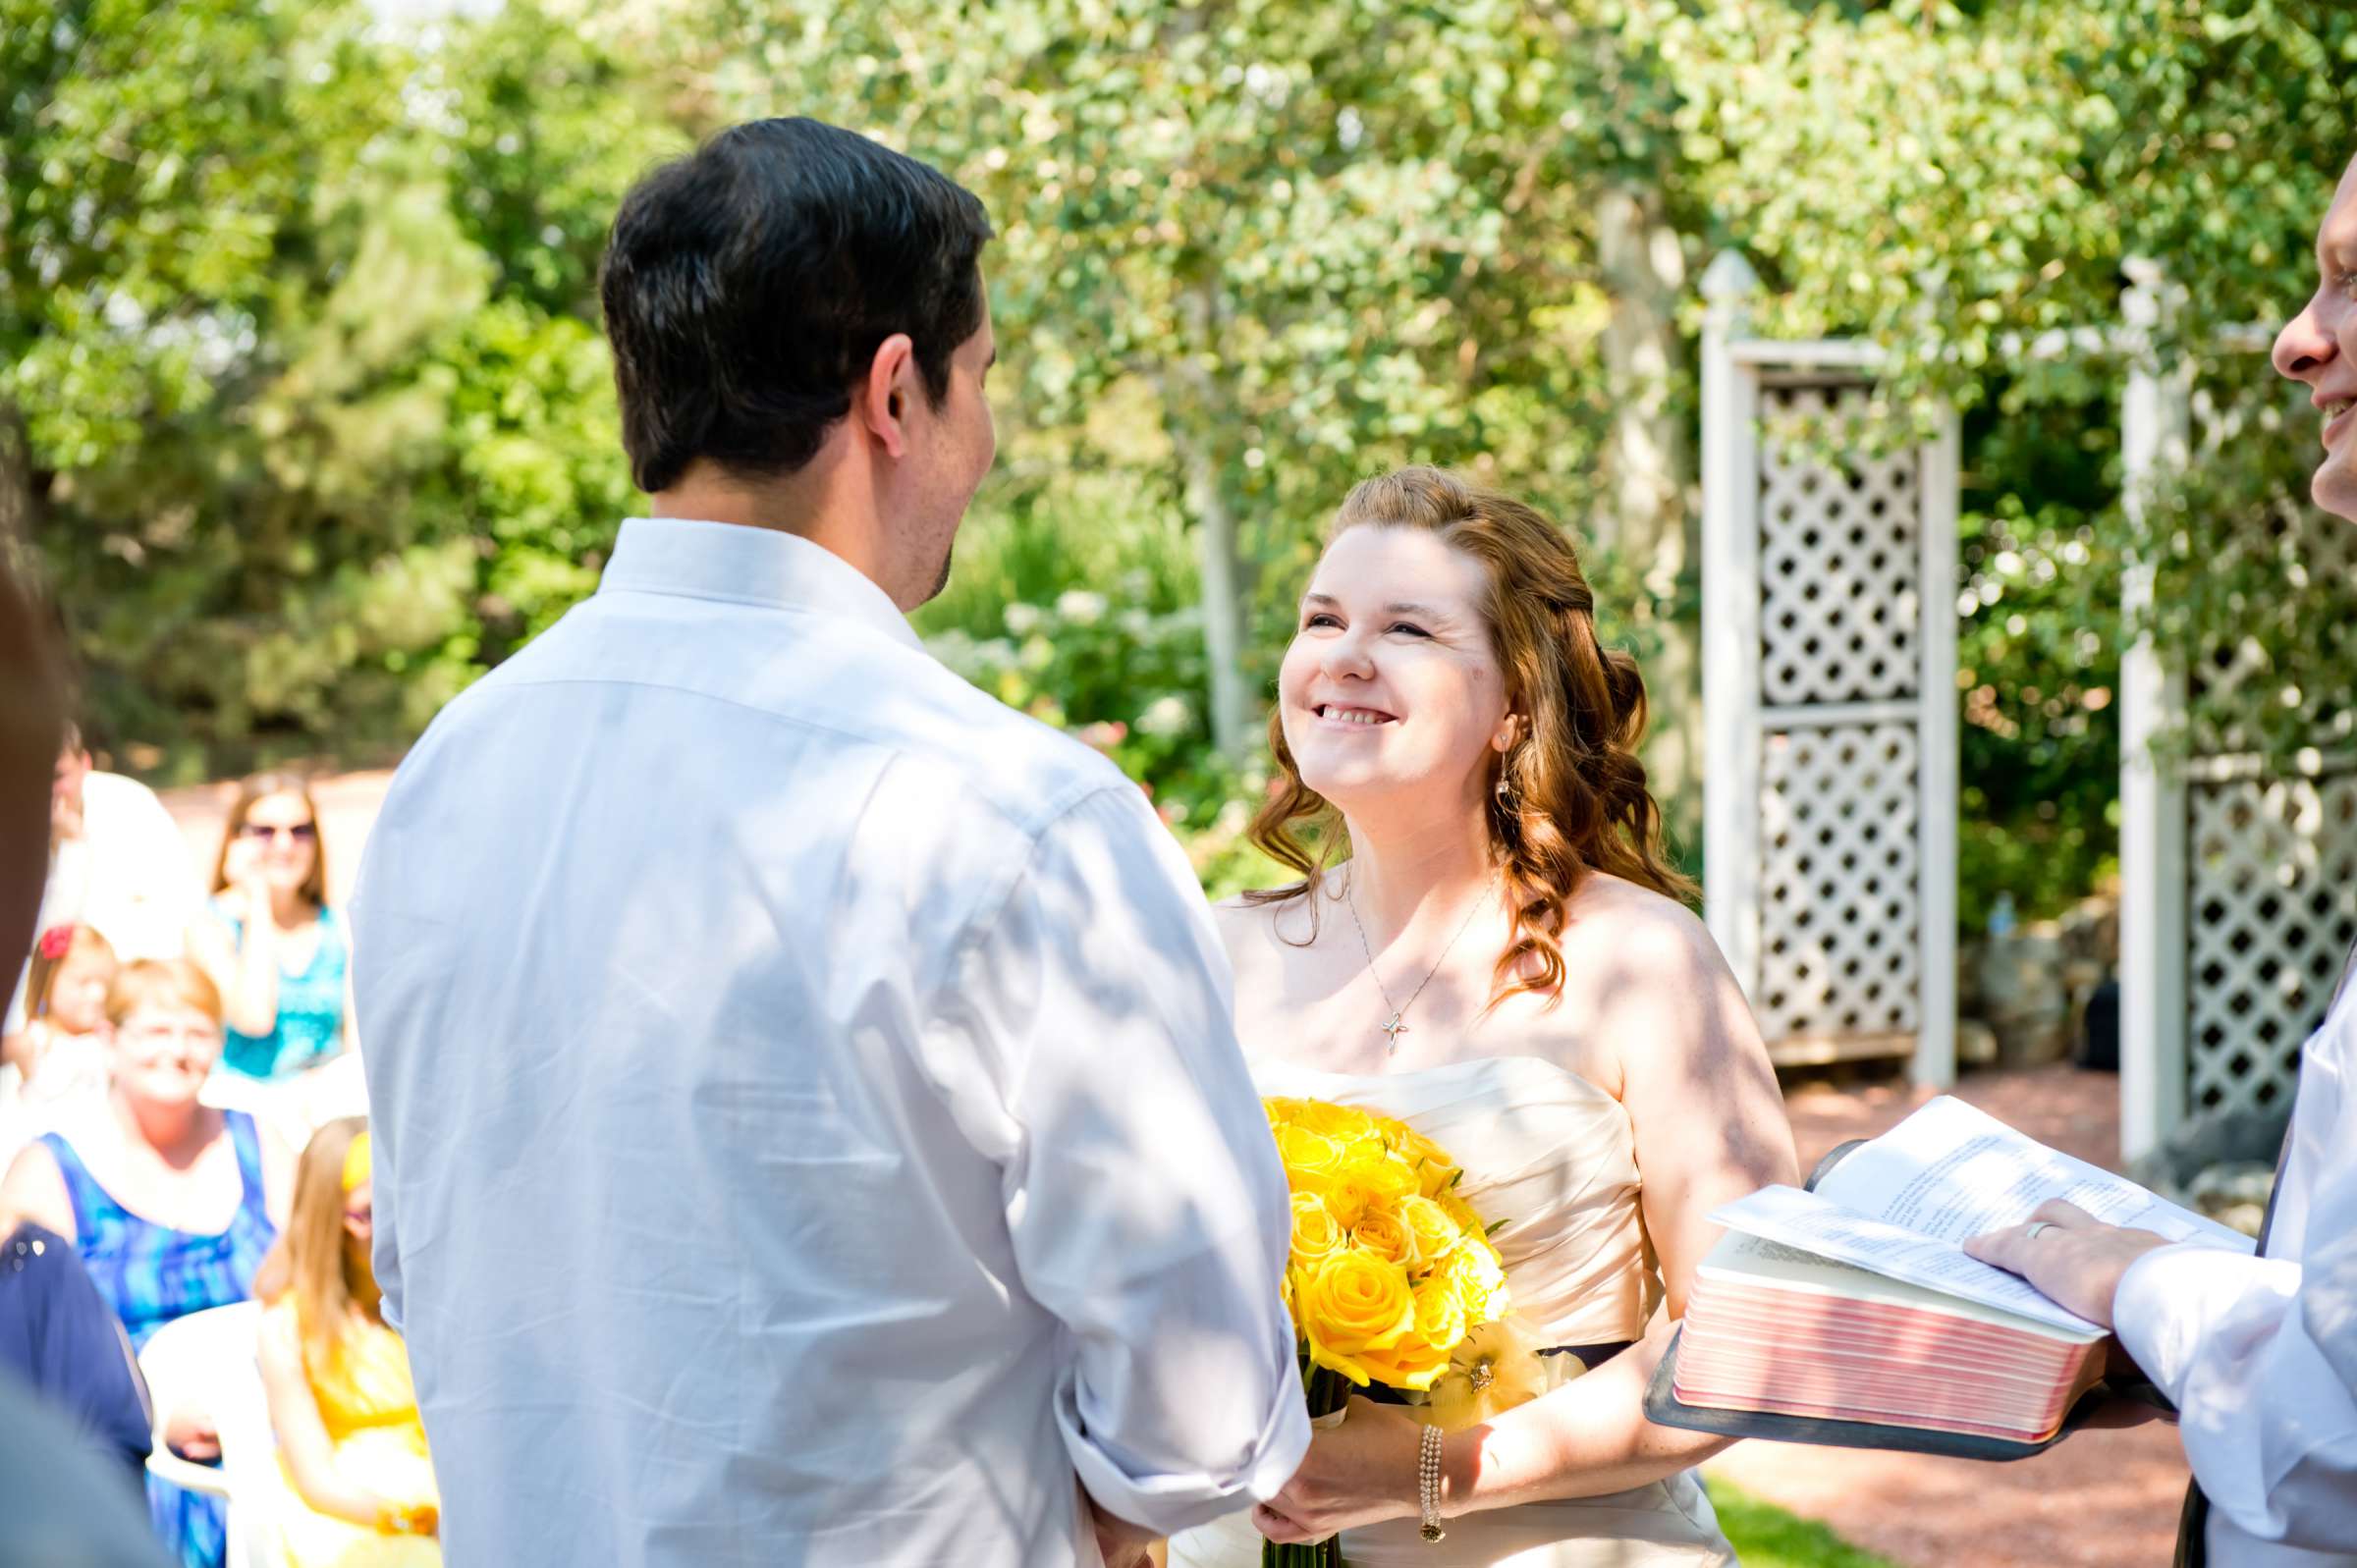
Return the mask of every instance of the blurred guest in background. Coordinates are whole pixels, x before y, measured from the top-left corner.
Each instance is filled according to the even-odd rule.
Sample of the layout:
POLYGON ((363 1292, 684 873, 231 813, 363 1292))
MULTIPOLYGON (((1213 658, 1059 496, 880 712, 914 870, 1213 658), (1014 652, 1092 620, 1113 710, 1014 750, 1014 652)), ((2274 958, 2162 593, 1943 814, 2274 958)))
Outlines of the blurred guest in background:
POLYGON ((136 1497, 151 1446, 152 1417, 145 1384, 119 1320, 82 1266, 72 1243, 37 1224, 26 1220, 0 1241, 0 1365, 24 1380, 53 1411, 71 1421, 82 1445, 110 1465, 136 1497))
MULTIPOLYGON (((78 730, 71 728, 55 758, 50 794, 50 844, 37 929, 45 931, 60 925, 88 925, 104 937, 122 961, 182 956, 188 925, 199 904, 184 837, 150 788, 121 775, 96 771, 78 730)), ((14 1031, 24 1019, 22 993, 10 1007, 6 1028, 14 1031)))
POLYGON ((209 912, 189 931, 190 950, 221 990, 227 1033, 222 1064, 230 1072, 251 1080, 280 1083, 323 1062, 343 1051, 350 947, 342 916, 327 905, 325 865, 317 811, 305 784, 290 775, 264 774, 246 779, 239 789, 215 868, 209 912))
POLYGON ((282 1527, 290 1568, 435 1568, 440 1562, 437 1492, 405 1346, 381 1316, 381 1296, 371 1267, 371 1148, 363 1118, 344 1117, 328 1122, 309 1140, 296 1171, 291 1220, 257 1280, 257 1293, 273 1302, 263 1320, 259 1359, 283 1469, 301 1506, 287 1510, 282 1527))
MULTIPOLYGON (((212 981, 192 961, 130 963, 109 991, 109 1093, 20 1153, 0 1187, 0 1207, 71 1242, 137 1348, 166 1323, 192 1313, 247 1299, 253 1277, 277 1233, 292 1159, 248 1114, 204 1107, 197 1098, 222 1047, 221 1008, 212 981)), ((218 1501, 150 1480, 150 1500, 155 1526, 189 1568, 220 1563, 226 1537, 218 1501)), ((218 1434, 205 1411, 166 1411, 165 1434, 176 1450, 197 1461, 218 1457, 218 1434)))
POLYGON ((27 971, 25 1027, 0 1039, 0 1061, 15 1067, 21 1075, 23 1101, 43 1109, 78 1096, 102 1092, 106 1082, 105 1000, 119 965, 112 946, 92 925, 75 924, 48 928, 37 941, 27 971))
MULTIPOLYGON (((26 1373, 46 1358, 47 1304, 27 1298, 55 1288, 63 1275, 40 1267, 54 1250, 61 1265, 72 1257, 36 1230, 17 1228, 0 1197, 0 1230, 14 1229, 0 1256, 15 1259, 19 1240, 37 1261, 21 1271, 0 1264, 10 1283, 0 1287, 0 1511, 8 1551, 18 1560, 66 1568, 152 1568, 162 1560, 145 1531, 139 1500, 115 1461, 91 1458, 71 1416, 46 1407, 25 1381, 26 1373)), ((52 624, 18 572, 15 541, 0 530, 0 667, 10 677, 0 684, 0 954, 30 949, 46 865, 49 824, 47 786, 64 729, 64 671, 52 624)), ((88 1297, 65 1312, 85 1329, 94 1322, 88 1297)))

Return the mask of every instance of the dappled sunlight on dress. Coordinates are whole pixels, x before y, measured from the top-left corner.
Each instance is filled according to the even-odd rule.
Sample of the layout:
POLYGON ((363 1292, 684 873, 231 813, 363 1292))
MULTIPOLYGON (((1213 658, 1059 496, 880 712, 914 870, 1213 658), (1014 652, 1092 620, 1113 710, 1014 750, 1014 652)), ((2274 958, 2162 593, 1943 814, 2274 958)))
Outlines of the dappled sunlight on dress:
MULTIPOLYGON (((1663 1283, 1642 1220, 1633 1130, 1625 1108, 1602 1088, 1537 1056, 1476 1058, 1381 1077, 1325 1073, 1262 1058, 1252 1064, 1262 1094, 1352 1104, 1405 1121, 1446 1150, 1466 1170, 1458 1191, 1490 1222, 1516 1308, 1547 1344, 1586 1346, 1636 1339, 1661 1299, 1663 1283)), ((1343 1535, 1344 1558, 1359 1568, 1711 1568, 1735 1561, 1696 1477, 1685 1471, 1665 1481, 1616 1493, 1489 1510, 1450 1520, 1443 1542, 1425 1543, 1414 1519, 1398 1519, 1343 1535)), ((1240 1513, 1173 1541, 1171 1568, 1256 1568, 1261 1539, 1240 1513)))
MULTIPOLYGON (((438 1504, 438 1492, 428 1456, 406 1349, 400 1336, 379 1324, 356 1325, 321 1366, 305 1350, 305 1372, 340 1472, 392 1502, 405 1506, 438 1504)), ((417 1536, 391 1535, 308 1509, 295 1490, 291 1474, 282 1513, 284 1545, 289 1568, 439 1568, 442 1558, 438 1541, 417 1536)), ((296 1313, 292 1299, 269 1309, 275 1315, 296 1313)))

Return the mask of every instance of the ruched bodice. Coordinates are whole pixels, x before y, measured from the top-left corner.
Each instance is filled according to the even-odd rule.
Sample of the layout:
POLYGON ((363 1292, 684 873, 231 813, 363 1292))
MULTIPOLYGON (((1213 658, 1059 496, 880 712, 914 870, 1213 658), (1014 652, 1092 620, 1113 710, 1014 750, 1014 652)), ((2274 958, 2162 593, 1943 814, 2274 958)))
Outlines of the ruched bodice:
POLYGON ((1550 1344, 1587 1345, 1635 1339, 1658 1303, 1663 1288, 1640 1215, 1640 1184, 1630 1120, 1621 1104, 1589 1080, 1532 1055, 1469 1058, 1401 1075, 1366 1076, 1326 1073, 1264 1059, 1253 1065, 1262 1093, 1354 1105, 1408 1122, 1450 1154, 1466 1170, 1458 1191, 1486 1222, 1500 1225, 1493 1237, 1507 1272, 1514 1308, 1550 1344))
MULTIPOLYGON (((1437 1144, 1465 1169, 1458 1191, 1494 1231, 1514 1308, 1544 1339, 1559 1345, 1598 1345, 1638 1338, 1661 1299, 1663 1285, 1641 1215, 1641 1183, 1629 1114, 1616 1098, 1573 1072, 1537 1056, 1473 1057, 1412 1072, 1373 1076, 1321 1072, 1263 1057, 1252 1064, 1262 1094, 1349 1104, 1405 1121, 1437 1144)), ((1343 1556, 1353 1568, 1723 1568, 1734 1560, 1696 1477, 1683 1472, 1626 1491, 1477 1512, 1453 1521, 1439 1547, 1420 1541, 1414 1520, 1396 1520, 1343 1535, 1343 1556)), ((1256 1568, 1260 1542, 1244 1515, 1233 1515, 1178 1537, 1170 1544, 1172 1568, 1256 1568)))

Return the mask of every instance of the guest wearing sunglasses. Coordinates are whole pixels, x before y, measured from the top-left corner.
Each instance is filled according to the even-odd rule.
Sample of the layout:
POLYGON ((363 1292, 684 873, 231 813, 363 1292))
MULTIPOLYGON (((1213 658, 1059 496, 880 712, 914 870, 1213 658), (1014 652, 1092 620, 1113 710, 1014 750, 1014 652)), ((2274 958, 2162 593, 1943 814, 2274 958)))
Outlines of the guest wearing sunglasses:
POLYGON ((283 1083, 338 1054, 344 1049, 349 943, 341 914, 327 905, 325 869, 315 805, 304 783, 290 775, 262 774, 244 781, 232 810, 214 874, 209 914, 190 932, 190 950, 222 991, 227 1028, 221 1066, 229 1073, 260 1082, 283 1083))

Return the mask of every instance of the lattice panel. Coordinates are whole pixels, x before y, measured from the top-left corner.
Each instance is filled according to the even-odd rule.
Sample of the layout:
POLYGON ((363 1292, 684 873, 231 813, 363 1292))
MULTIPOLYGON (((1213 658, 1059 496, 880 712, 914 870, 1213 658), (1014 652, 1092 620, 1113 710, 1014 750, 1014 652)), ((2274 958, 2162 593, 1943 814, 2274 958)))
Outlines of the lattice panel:
POLYGON ((1867 427, 1870 392, 1866 386, 1766 386, 1761 393, 1760 552, 1763 701, 1770 706, 1901 698, 1916 694, 1920 677, 1920 453, 1912 447, 1874 457, 1856 436, 1867 427), (1849 450, 1836 466, 1801 438, 1811 433, 1847 433, 1849 450))
POLYGON ((1908 1033, 1918 1028, 1918 741, 1911 724, 1874 724, 1802 729, 1765 735, 1762 762, 1761 974, 1754 1000, 1768 1040, 1908 1033))
POLYGON ((2190 885, 2188 904, 2188 1109, 2194 1111, 2279 1107, 2290 1094, 2304 1042, 2324 1016, 2357 930, 2357 773, 2311 779, 2257 779, 2188 784, 2190 885))
MULTIPOLYGON (((2188 664, 2189 693, 2197 716, 2193 739, 2198 752, 2233 754, 2256 748, 2255 732, 2234 719, 2239 709, 2275 705, 2282 697, 2280 676, 2271 680, 2263 651, 2254 639, 2228 637, 2202 646, 2188 664)), ((2357 529, 2310 505, 2304 492, 2279 498, 2238 533, 2233 550, 2242 559, 2270 564, 2290 585, 2310 581, 2357 580, 2357 529)), ((2292 396, 2263 362, 2234 368, 2240 376, 2258 375, 2258 385, 2237 384, 2235 373, 2196 387, 2190 409, 2198 464, 2203 455, 2248 441, 2306 442, 2315 419, 2304 389, 2292 396), (2287 406, 2296 410, 2288 425, 2282 416, 2287 406)), ((2308 692, 2314 745, 2330 748, 2345 747, 2357 733, 2357 715, 2325 704, 2308 692)))

